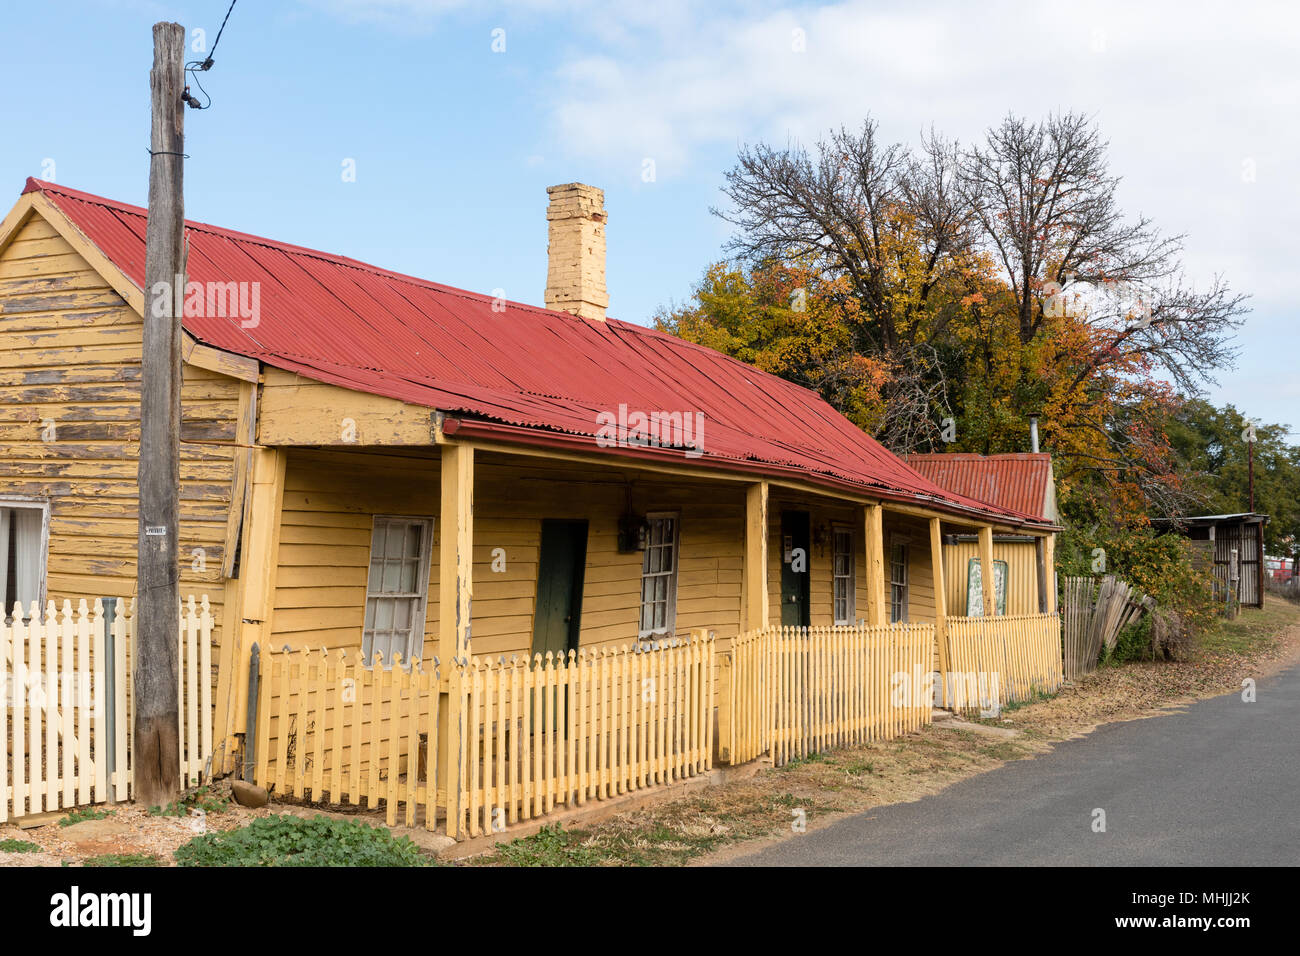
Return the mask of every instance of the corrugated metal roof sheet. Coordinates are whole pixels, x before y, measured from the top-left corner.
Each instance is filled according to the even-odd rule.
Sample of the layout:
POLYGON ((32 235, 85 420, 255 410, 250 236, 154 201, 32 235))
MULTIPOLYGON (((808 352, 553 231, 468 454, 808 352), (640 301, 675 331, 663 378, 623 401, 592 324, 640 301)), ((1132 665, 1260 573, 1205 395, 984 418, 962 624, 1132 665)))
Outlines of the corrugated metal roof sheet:
MULTIPOLYGON (((630 410, 703 413, 705 423, 701 465, 798 474, 819 483, 855 487, 871 494, 929 502, 963 513, 973 511, 1020 523, 1040 510, 992 507, 932 483, 862 432, 812 392, 714 351, 641 326, 612 319, 601 323, 512 301, 494 310, 492 298, 381 269, 358 261, 195 222, 187 222, 190 282, 260 282, 260 322, 245 329, 237 318, 185 317, 184 327, 200 342, 318 380, 430 407, 461 418, 468 429, 498 426, 507 434, 518 428, 584 441, 594 449, 625 455, 625 449, 597 449, 598 415, 626 404, 630 410)), ((144 287, 146 209, 31 179, 24 192, 41 191, 135 284, 144 287)), ((683 449, 656 448, 654 454, 683 458, 683 449)))
POLYGON ((949 491, 1003 508, 1049 520, 1049 489, 1052 471, 1050 454, 1045 453, 1024 453, 988 455, 955 453, 951 454, 915 454, 904 457, 907 463, 926 478, 949 491))

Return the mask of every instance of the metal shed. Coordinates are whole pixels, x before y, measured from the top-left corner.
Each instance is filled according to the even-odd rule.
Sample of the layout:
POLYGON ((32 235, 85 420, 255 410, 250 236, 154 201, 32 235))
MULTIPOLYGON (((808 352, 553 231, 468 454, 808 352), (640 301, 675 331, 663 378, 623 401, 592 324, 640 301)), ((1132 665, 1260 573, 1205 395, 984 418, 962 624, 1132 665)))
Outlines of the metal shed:
POLYGON ((1249 512, 1245 513, 1198 516, 1159 520, 1155 524, 1184 535, 1199 545, 1207 563, 1212 562, 1215 581, 1215 597, 1222 601, 1232 594, 1241 606, 1262 607, 1264 591, 1264 528, 1269 519, 1268 515, 1249 512))

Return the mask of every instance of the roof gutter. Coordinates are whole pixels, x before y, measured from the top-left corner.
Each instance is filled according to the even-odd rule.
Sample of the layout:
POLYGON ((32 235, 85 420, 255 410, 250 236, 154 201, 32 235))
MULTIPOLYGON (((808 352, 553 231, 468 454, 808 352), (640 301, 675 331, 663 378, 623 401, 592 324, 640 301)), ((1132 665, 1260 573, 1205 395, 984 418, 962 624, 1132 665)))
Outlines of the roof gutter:
MULTIPOLYGON (((1049 532, 1061 531, 1060 527, 1044 522, 1028 520, 1018 514, 981 510, 933 496, 913 494, 849 482, 795 467, 769 463, 753 463, 730 459, 723 461, 701 457, 691 463, 704 469, 765 477, 790 477, 833 490, 903 504, 923 505, 949 515, 987 522, 991 521, 1018 528, 1049 532)), ((511 443, 532 446, 590 451, 594 440, 589 436, 539 430, 534 428, 478 419, 470 419, 446 415, 442 421, 442 431, 445 436, 498 438, 511 443)), ((613 456, 622 459, 627 458, 658 462, 679 457, 676 450, 648 448, 620 448, 613 456)))

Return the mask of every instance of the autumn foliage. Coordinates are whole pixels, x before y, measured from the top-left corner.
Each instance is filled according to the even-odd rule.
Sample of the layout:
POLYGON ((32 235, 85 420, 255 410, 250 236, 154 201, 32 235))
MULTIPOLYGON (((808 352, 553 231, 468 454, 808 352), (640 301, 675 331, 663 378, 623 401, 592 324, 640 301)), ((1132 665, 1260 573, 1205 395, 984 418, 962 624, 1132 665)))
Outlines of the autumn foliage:
POLYGON ((727 176, 728 207, 716 212, 737 227, 730 247, 736 258, 709 266, 689 302, 656 316, 659 328, 727 353, 817 391, 836 409, 896 452, 967 451, 983 454, 1028 451, 1029 415, 1038 415, 1042 447, 1054 455, 1061 498, 1077 521, 1139 527, 1152 514, 1176 514, 1196 503, 1186 467, 1171 447, 1168 429, 1189 393, 1232 360, 1231 332, 1241 321, 1244 300, 1218 281, 1196 292, 1184 282, 1177 258, 1180 237, 1164 237, 1147 219, 1128 220, 1118 208, 1104 142, 1086 118, 1066 114, 1033 125, 1010 116, 967 151, 932 134, 915 151, 880 143, 870 120, 858 132, 836 131, 812 150, 746 147, 727 176))

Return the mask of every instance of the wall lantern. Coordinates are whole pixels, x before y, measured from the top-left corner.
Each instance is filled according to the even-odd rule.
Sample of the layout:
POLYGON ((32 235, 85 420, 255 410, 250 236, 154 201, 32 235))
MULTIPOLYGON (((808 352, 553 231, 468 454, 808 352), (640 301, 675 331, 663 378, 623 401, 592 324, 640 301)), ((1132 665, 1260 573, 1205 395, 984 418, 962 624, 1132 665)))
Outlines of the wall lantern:
POLYGON ((649 525, 644 517, 630 512, 619 518, 618 533, 618 553, 633 553, 645 550, 649 536, 649 525))

